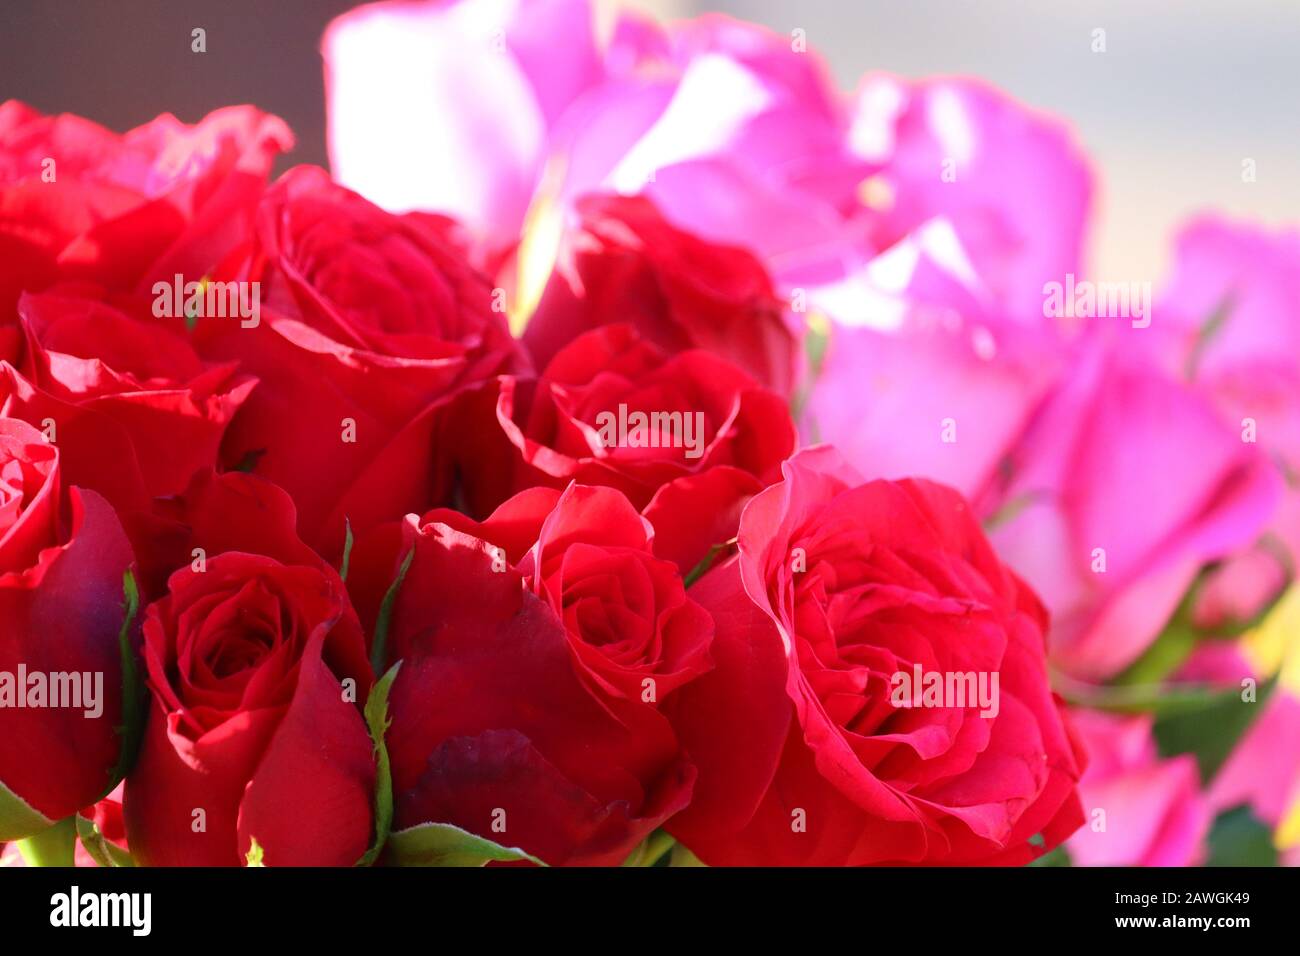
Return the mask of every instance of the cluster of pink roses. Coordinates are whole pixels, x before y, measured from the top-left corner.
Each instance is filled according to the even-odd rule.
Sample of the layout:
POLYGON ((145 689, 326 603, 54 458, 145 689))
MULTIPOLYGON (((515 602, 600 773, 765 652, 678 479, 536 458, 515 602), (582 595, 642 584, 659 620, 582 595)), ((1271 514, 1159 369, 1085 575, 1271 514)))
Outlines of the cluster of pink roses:
POLYGON ((626 14, 599 40, 586 0, 455 1, 364 5, 332 23, 324 39, 333 174, 302 166, 267 181, 293 137, 277 118, 240 106, 186 126, 167 116, 119 137, 82 119, 0 106, 0 674, 102 674, 103 711, 0 703, 0 839, 54 842, 63 827, 96 862, 171 865, 659 861, 671 837, 705 864, 1023 864, 1066 844, 1076 863, 1201 862, 1213 814, 1244 804, 1286 844, 1300 841, 1300 652, 1276 636, 1300 609, 1291 584, 1300 550, 1300 237, 1204 218, 1179 237, 1174 273, 1143 316, 1048 308, 1049 288, 1082 284, 1092 173, 1064 128, 973 82, 868 76, 850 97, 836 91, 803 40, 714 16, 666 28, 626 14), (1213 764, 1155 734, 1163 697, 1197 685, 1262 712, 1213 764), (991 675, 996 701, 899 699, 899 674, 991 675))

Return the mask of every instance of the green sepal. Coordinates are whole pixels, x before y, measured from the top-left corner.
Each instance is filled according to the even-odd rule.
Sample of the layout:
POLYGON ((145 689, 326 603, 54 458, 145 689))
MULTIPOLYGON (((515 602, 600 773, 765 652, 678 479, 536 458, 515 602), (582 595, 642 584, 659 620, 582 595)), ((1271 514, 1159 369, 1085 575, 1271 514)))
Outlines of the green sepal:
POLYGON ((675 868, 698 867, 706 867, 707 865, 697 857, 694 853, 681 843, 675 843, 669 854, 669 866, 675 868))
POLYGON ((0 781, 0 843, 24 839, 48 830, 55 825, 56 821, 51 820, 32 807, 0 781))
POLYGON ((683 587, 688 588, 707 573, 713 567, 719 554, 725 552, 729 553, 731 549, 737 545, 737 537, 730 540, 712 545, 707 553, 683 578, 683 587))
POLYGON ((401 666, 400 660, 373 686, 364 709, 365 720, 372 739, 376 766, 374 811, 375 823, 374 842, 356 865, 369 867, 378 858, 389 838, 393 813, 392 776, 390 760, 385 741, 386 732, 391 723, 388 717, 388 698, 393 683, 401 666))
POLYGON ((371 663, 373 672, 378 674, 383 672, 386 661, 386 642, 392 614, 399 591, 414 558, 415 550, 413 546, 405 557, 394 580, 382 600, 375 625, 371 650, 371 663))
POLYGON ((339 572, 341 580, 346 583, 349 573, 351 553, 354 545, 354 536, 349 520, 345 517, 345 539, 339 572))
POLYGON ((107 868, 134 867, 134 861, 128 852, 107 839, 94 821, 78 814, 75 822, 77 834, 82 845, 100 867, 107 868))
POLYGON ((116 729, 121 738, 119 760, 111 775, 109 784, 98 799, 102 799, 113 791, 134 765, 142 739, 145 711, 145 689, 140 677, 135 653, 131 640, 131 635, 139 609, 139 589, 132 571, 129 567, 123 574, 124 602, 124 616, 118 639, 122 673, 122 708, 123 724, 116 729))
POLYGON ((481 867, 490 862, 505 862, 528 861, 543 867, 547 864, 517 847, 506 847, 450 824, 426 823, 403 830, 392 832, 389 838, 387 859, 397 866, 458 867, 481 867))

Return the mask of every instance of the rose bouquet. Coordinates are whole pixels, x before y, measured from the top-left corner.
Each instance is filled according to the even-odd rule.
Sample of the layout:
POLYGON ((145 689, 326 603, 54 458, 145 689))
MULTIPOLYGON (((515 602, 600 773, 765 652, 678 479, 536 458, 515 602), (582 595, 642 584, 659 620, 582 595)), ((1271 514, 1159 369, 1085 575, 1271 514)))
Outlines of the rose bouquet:
POLYGON ((997 865, 1287 862, 1300 846, 1300 498, 1300 236, 1205 216, 1178 236, 1174 271, 1158 292, 1092 281, 1083 266, 1093 173, 1067 128, 976 82, 867 75, 851 95, 836 89, 805 39, 714 16, 666 27, 630 14, 599 35, 585 0, 442 0, 365 5, 332 22, 324 38, 332 168, 272 168, 294 141, 285 123, 252 107, 228 107, 189 126, 168 115, 124 134, 10 101, 0 106, 0 834, 6 862, 122 865, 997 865))

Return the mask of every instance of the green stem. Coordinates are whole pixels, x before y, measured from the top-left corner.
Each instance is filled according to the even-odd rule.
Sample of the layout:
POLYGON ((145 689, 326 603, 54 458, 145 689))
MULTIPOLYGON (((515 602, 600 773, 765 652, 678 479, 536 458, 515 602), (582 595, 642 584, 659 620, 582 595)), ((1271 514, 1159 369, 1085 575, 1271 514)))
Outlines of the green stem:
POLYGON ((75 865, 76 825, 74 817, 68 817, 47 830, 18 842, 17 846, 27 865, 34 867, 71 867, 75 865))

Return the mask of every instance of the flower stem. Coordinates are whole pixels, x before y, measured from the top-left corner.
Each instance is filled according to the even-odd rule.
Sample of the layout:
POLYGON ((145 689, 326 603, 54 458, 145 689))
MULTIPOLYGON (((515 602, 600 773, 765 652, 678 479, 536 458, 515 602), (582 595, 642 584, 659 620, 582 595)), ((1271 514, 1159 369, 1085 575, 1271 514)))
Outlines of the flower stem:
POLYGON ((18 848, 28 866, 37 867, 70 867, 75 865, 75 852, 76 836, 75 817, 68 817, 56 824, 51 828, 17 843, 18 848))

